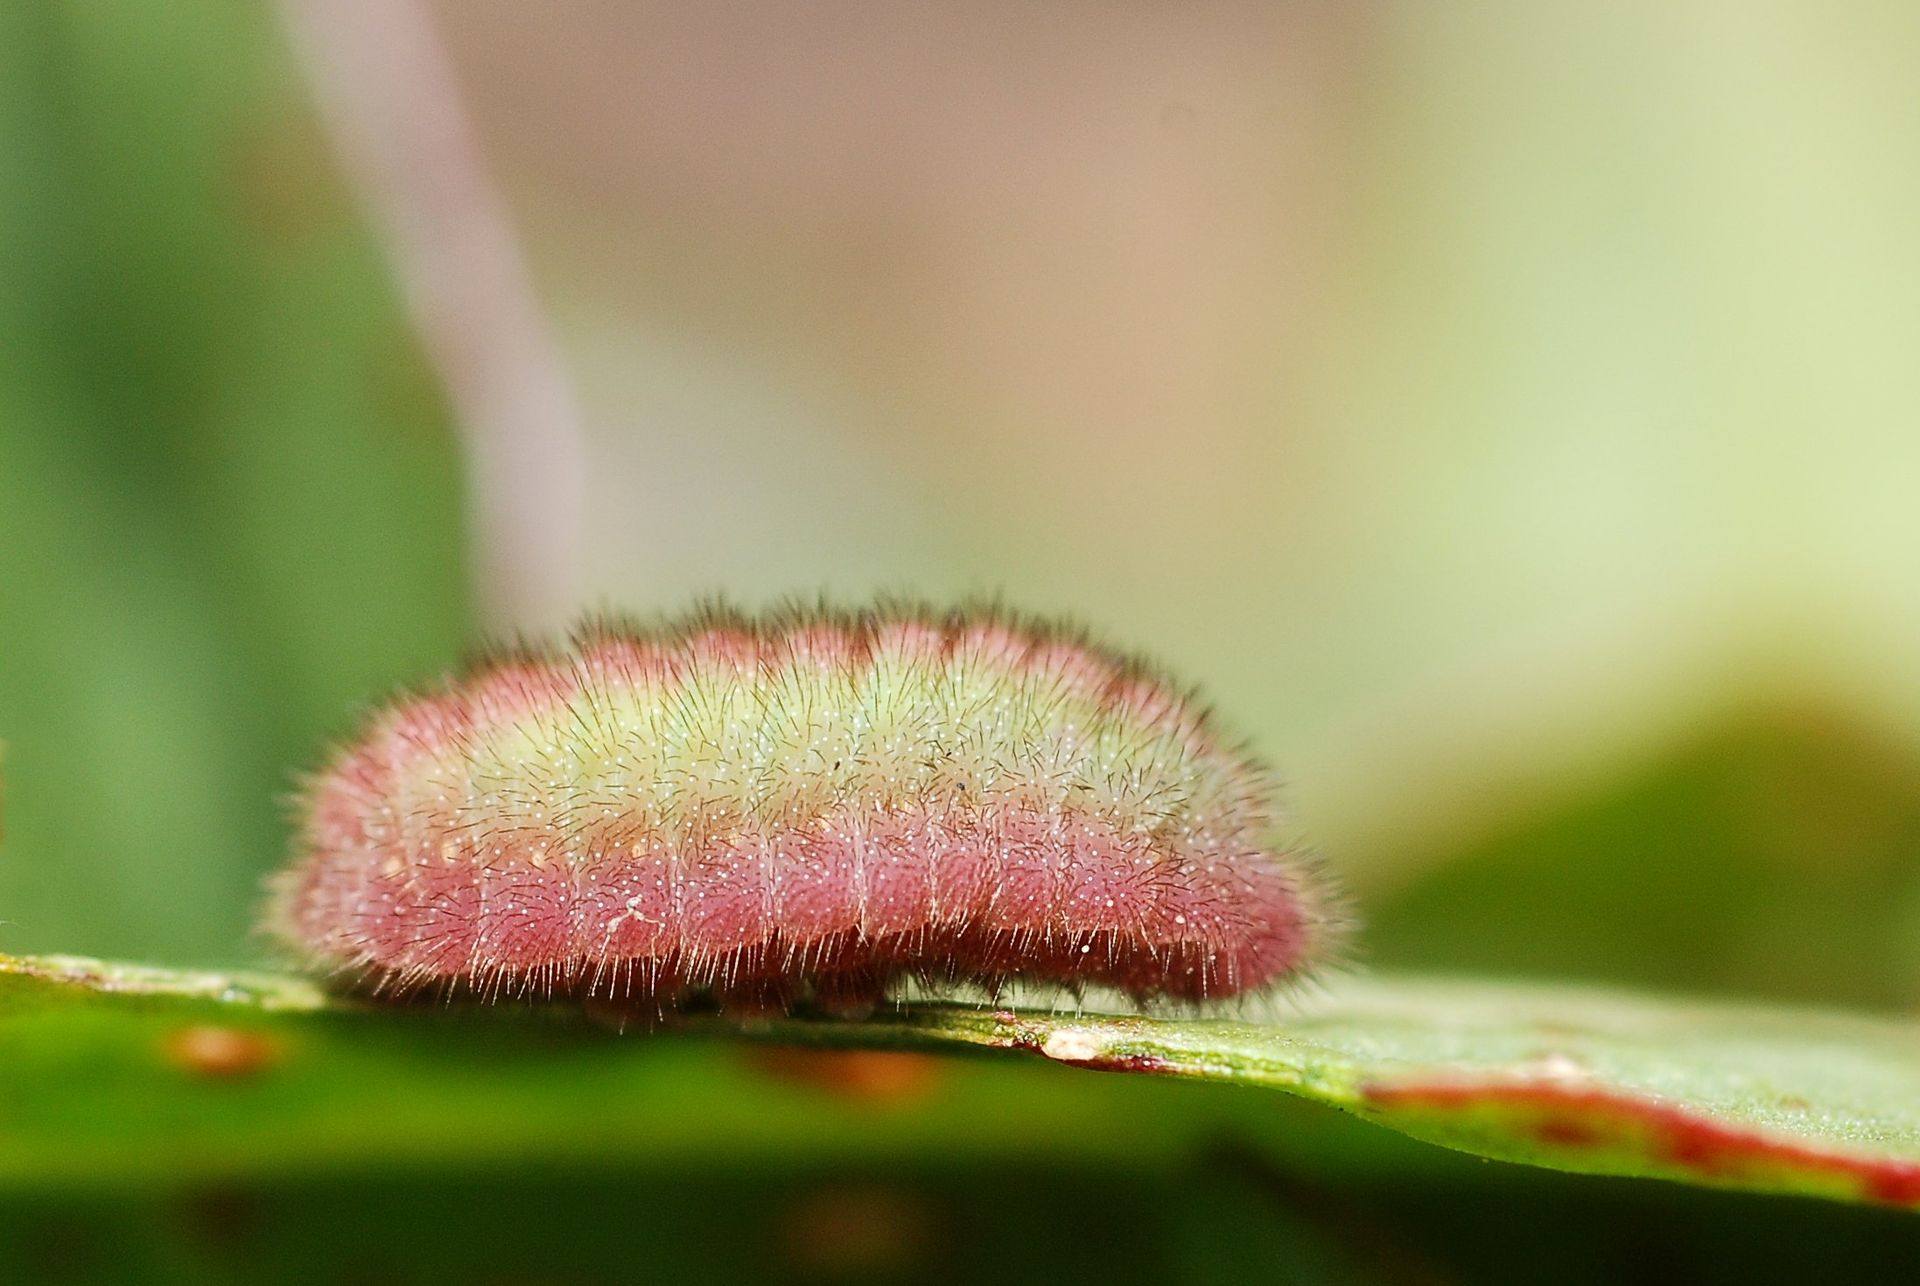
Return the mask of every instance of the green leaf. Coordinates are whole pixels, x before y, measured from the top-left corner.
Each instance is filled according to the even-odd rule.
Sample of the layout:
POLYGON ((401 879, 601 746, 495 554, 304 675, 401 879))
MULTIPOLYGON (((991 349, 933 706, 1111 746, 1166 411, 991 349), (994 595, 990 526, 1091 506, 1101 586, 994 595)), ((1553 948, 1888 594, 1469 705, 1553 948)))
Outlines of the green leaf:
POLYGON ((1496 802, 1453 836, 1416 837, 1377 858, 1390 887, 1365 888, 1367 958, 1381 967, 1584 979, 1603 984, 1898 1010, 1920 1006, 1920 796, 1920 758, 1906 739, 1813 693, 1751 699, 1694 726, 1673 742, 1568 790, 1496 802))
MULTIPOLYGON (((1055 1079, 1014 1096, 990 1078, 968 1082, 932 1110, 793 1111, 794 1083, 851 1087, 853 1098, 890 1097, 899 1070, 861 1065, 715 1057, 717 1051, 807 1045, 868 1059, 884 1051, 1023 1051, 1063 1065, 1278 1089, 1465 1152, 1558 1169, 1920 1207, 1920 1029, 1887 1019, 1551 988, 1405 978, 1345 979, 1272 1021, 1180 1020, 1024 1011, 929 1003, 867 1021, 694 1019, 665 1032, 619 1036, 575 1006, 473 1008, 376 1006, 334 999, 299 977, 183 972, 62 957, 0 958, 0 1180, 13 1183, 123 1175, 222 1175, 419 1162, 725 1157, 796 1147, 871 1158, 901 1147, 1042 1147, 1139 1159, 1178 1145, 1182 1118, 1128 1110, 1097 1081, 1055 1079)), ((1271 1144, 1273 1107, 1239 1095, 1229 1113, 1243 1135, 1271 1144)), ((1186 1122, 1221 1128, 1218 1098, 1186 1122)))
POLYGON ((190 1, 118 11, 0 5, 0 508, 0 736, 11 744, 0 897, 8 948, 215 959, 243 941, 259 901, 259 879, 287 839, 281 794, 374 693, 446 669, 468 641, 460 459, 440 392, 420 354, 379 251, 344 191, 271 7, 190 1))

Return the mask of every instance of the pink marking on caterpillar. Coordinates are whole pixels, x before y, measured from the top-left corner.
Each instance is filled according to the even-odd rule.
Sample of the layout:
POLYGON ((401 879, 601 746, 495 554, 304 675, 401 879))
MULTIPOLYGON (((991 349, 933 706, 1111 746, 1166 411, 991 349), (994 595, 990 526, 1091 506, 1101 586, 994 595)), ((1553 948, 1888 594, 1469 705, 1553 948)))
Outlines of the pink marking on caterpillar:
POLYGON ((909 977, 935 988, 1028 982, 1116 988, 1142 1004, 1206 1002, 1248 993, 1296 978, 1338 946, 1339 900, 1313 862, 1270 846, 1272 787, 1262 767, 1218 738, 1204 712, 1145 667, 1054 626, 992 611, 935 615, 914 607, 886 606, 855 615, 791 611, 758 622, 715 608, 661 631, 590 623, 567 651, 496 658, 435 693, 403 699, 380 713, 306 785, 296 861, 275 880, 267 925, 317 964, 374 991, 634 997, 666 1008, 703 994, 728 1007, 869 1004, 909 977))

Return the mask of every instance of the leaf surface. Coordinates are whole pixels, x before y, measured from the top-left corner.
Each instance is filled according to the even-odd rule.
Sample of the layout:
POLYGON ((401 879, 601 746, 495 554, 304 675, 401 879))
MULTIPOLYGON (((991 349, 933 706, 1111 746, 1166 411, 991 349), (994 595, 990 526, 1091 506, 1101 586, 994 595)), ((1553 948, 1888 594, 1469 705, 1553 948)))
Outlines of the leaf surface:
POLYGON ((1225 1129, 1263 1141, 1300 1123, 1257 1094, 1183 1101, 1160 1113, 1110 1078, 1048 1077, 1022 1084, 965 1074, 932 1092, 948 1063, 900 1057, 911 1053, 1024 1052, 1066 1066, 1280 1090, 1463 1152, 1557 1169, 1920 1207, 1920 1028, 1892 1019, 1537 986, 1399 977, 1342 980, 1267 1022, 1122 1017, 928 1003, 865 1021, 692 1019, 670 1031, 620 1033, 576 1007, 380 1007, 335 999, 300 977, 185 972, 64 957, 0 958, 0 1181, 78 1180, 153 1172, 224 1175, 409 1163, 657 1158, 666 1163, 794 1152, 865 1157, 924 1149, 1057 1149, 1141 1160, 1225 1129))

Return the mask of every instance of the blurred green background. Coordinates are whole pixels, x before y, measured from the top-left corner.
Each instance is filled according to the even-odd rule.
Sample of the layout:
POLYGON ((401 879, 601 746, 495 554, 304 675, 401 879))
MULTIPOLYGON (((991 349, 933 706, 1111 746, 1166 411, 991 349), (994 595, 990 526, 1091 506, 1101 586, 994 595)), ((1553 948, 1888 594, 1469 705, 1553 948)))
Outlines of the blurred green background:
MULTIPOLYGON (((719 589, 753 605, 793 592, 1003 593, 1024 607, 1079 615, 1196 681, 1287 778, 1293 830, 1350 877, 1374 966, 1542 975, 1910 1010, 1920 1001, 1920 107, 1920 9, 1896 4, 1308 4, 832 6, 442 3, 429 14, 579 407, 579 435, 532 440, 539 470, 585 478, 580 504, 544 515, 576 537, 507 584, 491 516, 512 508, 514 475, 475 464, 485 433, 402 296, 406 253, 369 213, 381 195, 342 169, 317 100, 361 94, 350 65, 298 59, 279 10, 220 2, 30 4, 0 3, 0 949, 245 963, 258 880, 281 860, 291 776, 391 687, 439 674, 485 633, 554 628, 578 603, 655 611, 719 589)), ((1153 1254, 1196 1266, 1184 1240, 1258 1257, 1332 1225, 1201 1159, 1185 1163, 1227 1194, 1188 1210, 1179 1168, 1091 1182, 1020 1170, 999 1202, 968 1176, 852 1182, 852 1208, 920 1209, 877 1271, 918 1263, 942 1219, 1004 1227, 1022 1191, 1077 1193, 1046 1222, 1153 1224, 1153 1254)), ((1609 1184, 1528 1179, 1512 1218, 1545 1227, 1557 1193, 1606 1219, 1661 1221, 1609 1184)), ((1412 1186, 1383 1201, 1447 1264, 1468 1199, 1412 1186)), ((124 1262, 206 1269, 165 1196, 124 1262)), ((261 1228, 349 1200, 336 1189, 247 1197, 261 1228)), ((719 1168, 711 1204, 792 1180, 719 1168)), ((39 1246, 88 1212, 15 1210, 39 1246)), ((1746 1205, 1708 1203, 1702 1225, 1751 1230, 1746 1205)), ((553 1235, 584 1246, 582 1206, 553 1235)), ((1835 1236, 1870 1216, 1818 1211, 1835 1236)))

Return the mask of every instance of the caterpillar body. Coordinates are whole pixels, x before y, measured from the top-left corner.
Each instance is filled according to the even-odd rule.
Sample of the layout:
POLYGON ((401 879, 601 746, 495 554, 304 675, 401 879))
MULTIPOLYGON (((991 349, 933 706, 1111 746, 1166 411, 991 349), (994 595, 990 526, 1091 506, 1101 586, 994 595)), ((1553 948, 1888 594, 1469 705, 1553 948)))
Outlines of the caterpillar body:
POLYGON ((272 882, 267 927, 311 962, 362 988, 391 993, 615 997, 671 1008, 701 997, 731 1008, 868 1005, 910 981, 935 989, 1028 983, 1119 990, 1140 1004, 1214 1002, 1293 980, 1338 946, 1340 902, 1316 864, 1272 844, 1272 782, 1253 758, 1222 740, 1202 708, 1148 667, 1057 625, 992 609, 939 614, 916 606, 886 605, 856 613, 792 609, 759 620, 714 607, 659 629, 593 621, 563 649, 496 656, 456 681, 387 706, 304 785, 294 862, 272 882))

